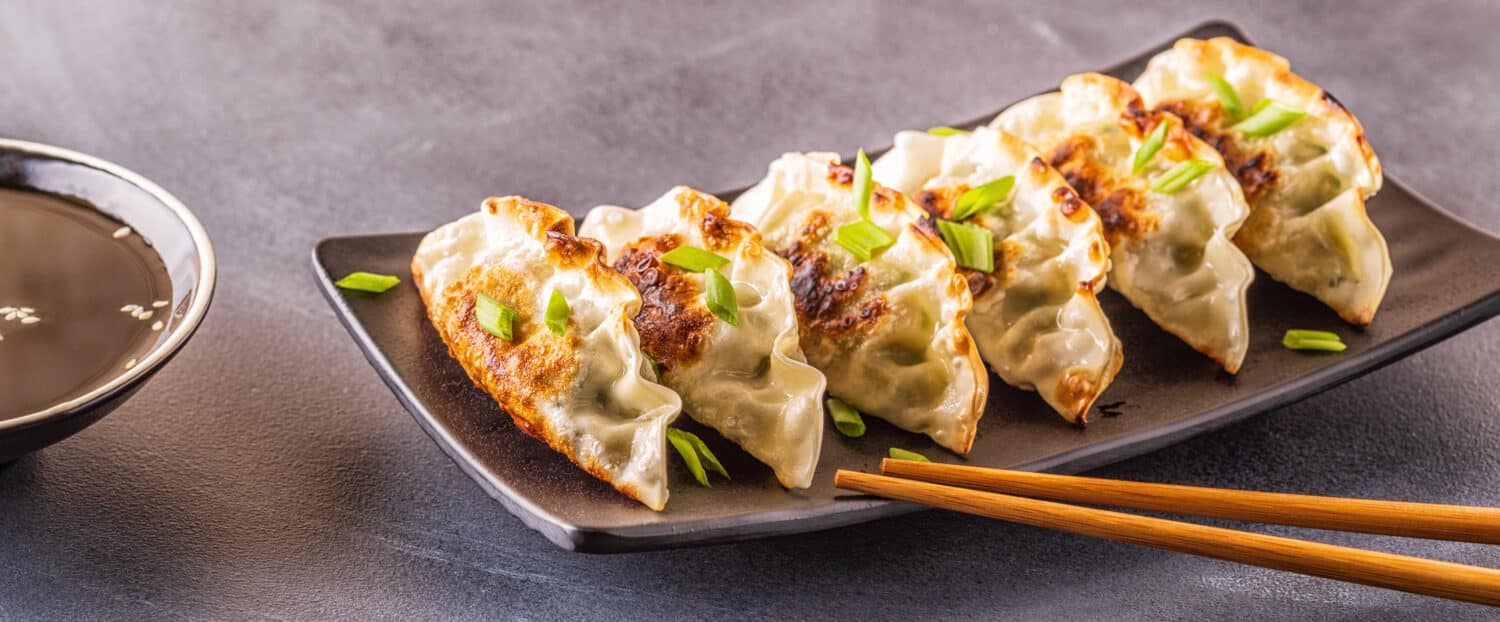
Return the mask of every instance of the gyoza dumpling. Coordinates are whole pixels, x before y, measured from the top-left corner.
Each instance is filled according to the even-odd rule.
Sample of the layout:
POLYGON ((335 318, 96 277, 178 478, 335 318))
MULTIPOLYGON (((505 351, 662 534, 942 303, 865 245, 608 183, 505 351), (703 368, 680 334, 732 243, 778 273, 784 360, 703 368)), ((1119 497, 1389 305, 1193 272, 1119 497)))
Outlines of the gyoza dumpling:
POLYGON ((1242 192, 1217 151, 1183 129, 1181 121, 1166 113, 1145 111, 1140 98, 1127 83, 1099 74, 1080 74, 1065 79, 1060 91, 1031 98, 1003 111, 990 125, 1011 132, 1035 146, 1100 216, 1111 248, 1110 284, 1160 326, 1219 363, 1229 373, 1237 373, 1249 345, 1245 292, 1254 275, 1249 260, 1229 239, 1249 213, 1242 192), (1133 173, 1135 155, 1162 123, 1169 123, 1158 151, 1133 173))
POLYGON ((490 394, 524 432, 543 441, 595 476, 656 511, 667 502, 666 429, 682 408, 678 394, 654 382, 632 321, 642 301, 629 281, 606 265, 600 242, 574 237, 572 218, 560 209, 518 197, 487 198, 480 211, 437 229, 423 238, 412 261, 412 271, 432 323, 473 382, 490 394), (563 336, 553 333, 543 319, 554 291, 560 292, 570 307, 563 336), (514 311, 514 319, 507 324, 503 310, 495 327, 510 326, 510 340, 491 333, 481 315, 499 308, 485 297, 514 311))
POLYGON ((837 155, 830 153, 789 153, 771 164, 767 177, 733 202, 733 215, 760 228, 766 246, 793 264, 791 281, 803 347, 811 364, 826 374, 830 394, 865 412, 910 431, 926 434, 939 444, 961 454, 969 451, 987 398, 988 378, 964 321, 972 303, 968 288, 944 242, 920 209, 899 193, 876 185, 869 201, 868 222, 857 212, 853 170, 839 164, 837 155), (869 222, 894 240, 864 261, 834 240, 840 226, 869 222))
POLYGON ((1109 259, 1099 219, 1077 196, 1064 179, 1019 138, 993 128, 980 128, 969 134, 941 136, 909 131, 896 134, 893 148, 872 165, 875 180, 905 194, 935 218, 950 219, 964 193, 1012 177, 1014 185, 1006 197, 961 221, 988 229, 993 235, 993 272, 961 267, 975 301, 966 323, 983 357, 1003 380, 1016 387, 1035 390, 1069 422, 1084 424, 1090 406, 1113 379, 1121 364, 1121 348, 1094 294, 1104 286, 1109 259))
POLYGON ((658 363, 663 383, 681 394, 686 414, 714 429, 772 468, 783 487, 806 488, 811 484, 821 448, 823 425, 822 397, 826 384, 823 374, 808 364, 799 345, 798 327, 789 282, 791 267, 785 260, 763 248, 758 231, 749 225, 729 218, 729 205, 712 196, 681 185, 639 211, 605 205, 594 209, 582 224, 581 234, 604 242, 614 268, 633 281, 645 304, 635 318, 644 351, 658 363), (688 270, 662 259, 663 255, 684 247, 717 255, 715 272, 732 284, 738 303, 734 326, 717 316, 705 302, 706 281, 714 277, 701 269, 688 270))
POLYGON ((1223 37, 1209 40, 1181 39, 1173 48, 1154 57, 1135 84, 1147 105, 1181 116, 1191 131, 1219 150, 1239 180, 1253 211, 1233 240, 1272 277, 1323 301, 1349 323, 1369 325, 1387 289, 1392 269, 1385 240, 1366 214, 1364 200, 1378 191, 1383 181, 1380 164, 1355 117, 1324 90, 1290 72, 1288 61, 1276 55, 1223 37), (1221 78, 1232 93, 1228 110, 1215 91, 1214 78, 1221 78), (1238 127, 1236 116, 1247 116, 1238 127))

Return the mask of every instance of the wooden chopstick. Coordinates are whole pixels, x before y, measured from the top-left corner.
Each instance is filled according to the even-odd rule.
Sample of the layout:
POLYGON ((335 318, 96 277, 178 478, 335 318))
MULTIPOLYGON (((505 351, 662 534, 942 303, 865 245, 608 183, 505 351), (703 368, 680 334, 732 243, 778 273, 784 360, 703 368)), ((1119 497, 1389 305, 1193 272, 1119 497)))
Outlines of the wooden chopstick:
POLYGON ((1423 559, 1155 518, 865 473, 839 470, 834 481, 836 487, 960 512, 1097 537, 1333 579, 1500 607, 1500 570, 1423 559))
POLYGON ((1493 544, 1500 544, 1500 509, 1391 501, 1342 498, 1159 484, 888 459, 881 464, 882 474, 985 491, 1081 503, 1113 506, 1246 521, 1355 532, 1493 544))

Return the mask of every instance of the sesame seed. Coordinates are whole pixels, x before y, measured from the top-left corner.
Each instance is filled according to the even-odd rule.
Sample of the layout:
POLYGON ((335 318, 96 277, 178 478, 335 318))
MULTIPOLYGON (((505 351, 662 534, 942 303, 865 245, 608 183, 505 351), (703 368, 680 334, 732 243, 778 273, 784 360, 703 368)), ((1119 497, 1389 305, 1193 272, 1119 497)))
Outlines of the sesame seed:
POLYGON ((6 314, 16 311, 15 307, 11 307, 7 306, 8 307, 0 307, 0 314, 6 314))
POLYGON ((161 331, 164 327, 164 323, 161 321, 155 321, 151 327, 153 331, 161 331))
POLYGON ((162 308, 168 306, 171 302, 168 300, 157 300, 152 303, 152 307, 157 308, 162 308))
POLYGON ((124 369, 127 370, 132 369, 137 363, 137 359, 133 358, 124 364, 124 369))
POLYGON ((144 321, 150 319, 154 315, 154 311, 149 310, 145 310, 136 315, 137 318, 144 321))
POLYGON ((25 307, 21 307, 17 310, 24 314, 31 314, 35 312, 35 308, 25 307))
POLYGON ((115 239, 122 239, 130 235, 132 231, 130 227, 126 226, 123 226, 113 232, 112 237, 115 239))
POLYGON ((4 318, 7 321, 12 321, 16 319, 19 314, 15 311, 7 312, 4 318))
POLYGON ((20 320, 22 324, 33 324, 41 321, 41 318, 33 316, 28 316, 20 320))

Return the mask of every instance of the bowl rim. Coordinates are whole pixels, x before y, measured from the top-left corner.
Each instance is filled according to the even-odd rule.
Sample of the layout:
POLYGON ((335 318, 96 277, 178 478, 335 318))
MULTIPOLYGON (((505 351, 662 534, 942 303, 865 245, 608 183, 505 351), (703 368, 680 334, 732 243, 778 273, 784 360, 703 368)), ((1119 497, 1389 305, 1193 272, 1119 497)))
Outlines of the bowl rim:
POLYGON ((117 164, 92 156, 60 147, 16 139, 0 138, 0 151, 11 151, 79 164, 107 173, 143 190, 172 212, 187 229, 196 249, 199 269, 190 304, 180 321, 167 333, 166 340, 146 354, 136 365, 86 393, 39 411, 0 421, 0 433, 32 426, 56 417, 68 415, 102 399, 107 398, 138 383, 153 373, 180 350, 201 324, 211 303, 216 283, 217 265, 215 253, 206 231, 193 213, 174 195, 138 173, 117 164))

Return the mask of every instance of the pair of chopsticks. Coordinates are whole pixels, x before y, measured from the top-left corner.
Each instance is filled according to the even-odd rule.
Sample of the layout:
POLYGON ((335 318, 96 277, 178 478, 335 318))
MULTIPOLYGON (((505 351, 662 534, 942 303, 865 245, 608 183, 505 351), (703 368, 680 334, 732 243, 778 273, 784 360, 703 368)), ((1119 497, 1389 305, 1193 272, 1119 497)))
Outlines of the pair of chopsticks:
POLYGON ((1500 570, 1391 554, 1040 500, 1031 497, 1227 519, 1356 532, 1492 544, 1500 544, 1500 509, 1205 488, 1014 471, 886 458, 881 464, 881 475, 839 469, 834 481, 836 487, 898 500, 1019 523, 1321 577, 1500 607, 1500 570))

